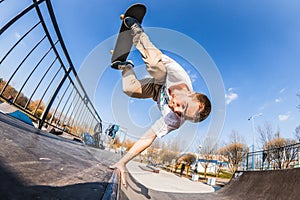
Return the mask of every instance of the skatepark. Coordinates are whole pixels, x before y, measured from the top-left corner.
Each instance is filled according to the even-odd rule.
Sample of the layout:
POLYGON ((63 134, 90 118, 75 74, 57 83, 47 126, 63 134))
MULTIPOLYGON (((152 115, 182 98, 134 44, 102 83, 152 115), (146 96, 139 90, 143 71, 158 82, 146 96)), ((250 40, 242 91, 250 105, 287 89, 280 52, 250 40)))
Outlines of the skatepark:
MULTIPOLYGON (((162 168, 152 168, 143 163, 132 160, 127 164, 127 188, 121 184, 119 171, 108 168, 122 158, 123 152, 111 151, 110 147, 105 149, 103 145, 104 138, 108 138, 107 129, 117 122, 105 122, 102 118, 94 100, 98 95, 91 96, 89 87, 83 82, 78 74, 78 60, 74 51, 70 51, 64 40, 63 35, 60 31, 62 23, 56 16, 51 0, 34 0, 25 2, 1 0, 0 7, 1 11, 17 9, 0 20, 0 31, 0 88, 0 199, 8 200, 55 199, 75 199, 132 200, 139 199, 170 200, 185 199, 194 200, 211 199, 215 200, 262 199, 295 200, 300 198, 300 168, 292 167, 288 169, 274 170, 264 168, 264 161, 259 163, 257 168, 249 169, 251 156, 263 160, 264 155, 261 151, 249 152, 245 166, 244 171, 236 171, 228 183, 221 187, 214 187, 206 181, 192 180, 188 177, 179 176, 162 168), (92 143, 88 143, 81 137, 85 134, 92 138, 92 143)), ((104 57, 108 61, 121 59, 125 61, 132 44, 130 40, 125 50, 121 48, 116 52, 112 52, 114 60, 107 50, 97 54, 97 63, 86 63, 95 65, 104 71, 108 68, 99 65, 99 61, 104 57)), ((102 90, 115 80, 114 76, 109 77, 104 84, 91 74, 88 79, 100 82, 102 90)), ((118 126, 119 134, 123 134, 123 144, 131 127, 122 126, 118 126)), ((102 104, 113 113, 112 104, 117 102, 118 95, 111 95, 112 102, 102 104)), ((293 161, 299 163, 299 146, 292 146, 296 156, 293 161)), ((111 40, 105 40, 102 45, 108 48, 112 48, 114 44, 110 44, 111 40)), ((121 27, 112 25, 115 35, 121 27)), ((66 43, 70 45, 70 39, 67 35, 66 43)), ((99 98, 107 97, 103 91, 99 98)), ((286 157, 285 149, 279 151, 286 157)), ((123 23, 116 17, 118 25, 123 23)), ((146 15, 145 21, 152 18, 146 15)), ((220 114, 225 112, 219 107, 220 114)), ((113 138, 105 141, 114 142, 113 138)), ((129 5, 121 5, 126 9, 129 5)), ((223 93, 221 100, 225 101, 223 93)), ((276 104, 282 101, 278 98, 276 104)), ((115 84, 114 88, 120 89, 115 84)), ((118 108, 123 106, 116 104, 118 108)), ((122 29, 127 29, 122 25, 122 29)))
MULTIPOLYGON (((7 115, 0 113, 0 130, 1 142, 0 164, 1 171, 0 176, 1 180, 0 187, 1 199, 102 199, 108 186, 114 183, 110 181, 114 171, 107 167, 115 162, 119 157, 117 154, 86 146, 82 144, 37 130, 31 126, 7 115)), ((190 180, 162 171, 158 174, 144 171, 138 167, 139 163, 129 163, 128 169, 129 171, 127 189, 121 187, 116 196, 120 199, 213 199, 231 200, 232 199, 297 199, 300 194, 299 169, 275 171, 259 171, 237 172, 229 184, 216 192, 211 186, 199 182, 195 183, 190 180)), ((107 194, 106 197, 112 198, 112 194, 107 194)), ((117 185, 121 183, 116 182, 117 185)))

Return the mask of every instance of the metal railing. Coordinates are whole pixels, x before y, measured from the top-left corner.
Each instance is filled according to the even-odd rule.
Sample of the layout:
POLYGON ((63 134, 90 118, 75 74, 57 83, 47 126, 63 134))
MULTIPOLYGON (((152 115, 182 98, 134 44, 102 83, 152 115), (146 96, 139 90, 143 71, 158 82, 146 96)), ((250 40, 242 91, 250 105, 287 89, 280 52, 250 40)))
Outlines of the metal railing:
POLYGON ((286 169, 291 168, 300 167, 300 159, 299 161, 300 153, 300 142, 295 144, 265 150, 253 152, 248 153, 246 159, 246 170, 267 170, 286 169), (251 163, 254 161, 254 164, 251 163))
POLYGON ((89 98, 78 76, 61 35, 53 10, 50 0, 33 0, 31 5, 27 5, 22 1, 14 1, 14 6, 11 1, 0 1, 0 10, 1 14, 0 25, 0 98, 4 101, 8 101, 27 114, 37 125, 39 129, 46 127, 56 127, 54 128, 77 136, 84 132, 88 132, 93 135, 95 126, 102 123, 101 119, 89 98))

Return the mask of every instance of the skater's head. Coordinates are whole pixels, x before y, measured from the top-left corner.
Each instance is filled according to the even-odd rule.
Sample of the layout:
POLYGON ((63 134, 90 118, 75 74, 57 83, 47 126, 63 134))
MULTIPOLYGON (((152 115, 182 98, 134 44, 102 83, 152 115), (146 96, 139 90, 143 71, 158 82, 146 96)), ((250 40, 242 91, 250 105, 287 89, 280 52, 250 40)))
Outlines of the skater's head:
POLYGON ((198 106, 198 110, 196 110, 196 112, 194 116, 190 121, 195 122, 200 122, 206 119, 209 115, 211 111, 211 103, 207 96, 203 94, 195 92, 193 92, 190 96, 192 99, 194 103, 195 101, 198 106))
POLYGON ((171 99, 169 102, 169 106, 173 111, 178 116, 190 121, 195 122, 200 122, 207 118, 210 113, 211 109, 211 105, 210 101, 207 97, 206 95, 199 93, 195 92, 191 92, 188 94, 173 94, 171 99))

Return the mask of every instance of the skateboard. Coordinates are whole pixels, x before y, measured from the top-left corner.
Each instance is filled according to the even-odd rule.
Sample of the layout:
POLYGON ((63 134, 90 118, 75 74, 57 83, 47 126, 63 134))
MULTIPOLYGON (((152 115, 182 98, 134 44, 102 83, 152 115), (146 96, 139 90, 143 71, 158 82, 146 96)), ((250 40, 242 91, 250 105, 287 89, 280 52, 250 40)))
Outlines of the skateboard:
POLYGON ((159 173, 159 169, 156 168, 148 165, 147 166, 139 165, 139 166, 142 170, 156 173, 159 173))
POLYGON ((133 37, 130 30, 125 26, 124 22, 124 18, 129 17, 127 16, 137 19, 141 24, 143 19, 146 12, 146 8, 145 5, 141 4, 134 4, 128 8, 125 13, 125 14, 120 15, 120 19, 122 20, 122 24, 116 41, 114 49, 111 52, 112 56, 111 59, 111 63, 115 62, 116 61, 126 61, 133 44, 133 37))

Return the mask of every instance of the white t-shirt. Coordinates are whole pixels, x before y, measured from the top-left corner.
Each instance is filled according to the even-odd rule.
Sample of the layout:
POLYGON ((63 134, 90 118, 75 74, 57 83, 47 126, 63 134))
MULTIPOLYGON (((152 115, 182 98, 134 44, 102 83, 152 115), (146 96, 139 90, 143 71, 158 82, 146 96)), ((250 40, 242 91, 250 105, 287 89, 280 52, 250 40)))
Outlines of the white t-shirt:
POLYGON ((184 123, 184 119, 177 116, 168 106, 168 102, 171 97, 169 94, 168 90, 171 86, 176 85, 183 83, 186 84, 190 91, 193 91, 191 80, 185 70, 175 61, 166 55, 162 55, 162 61, 166 68, 167 73, 165 85, 162 86, 158 95, 157 104, 162 114, 161 118, 157 120, 151 128, 159 138, 160 138, 172 131, 177 129, 184 123))

